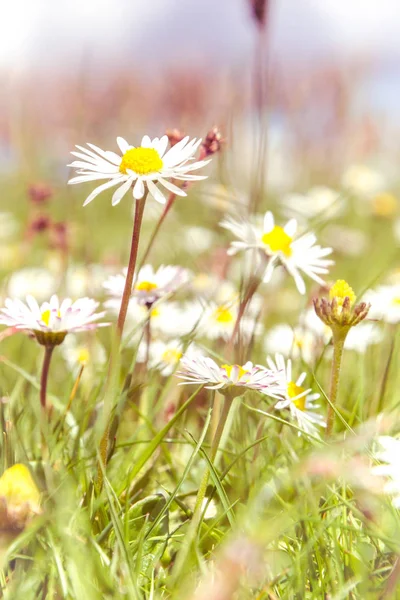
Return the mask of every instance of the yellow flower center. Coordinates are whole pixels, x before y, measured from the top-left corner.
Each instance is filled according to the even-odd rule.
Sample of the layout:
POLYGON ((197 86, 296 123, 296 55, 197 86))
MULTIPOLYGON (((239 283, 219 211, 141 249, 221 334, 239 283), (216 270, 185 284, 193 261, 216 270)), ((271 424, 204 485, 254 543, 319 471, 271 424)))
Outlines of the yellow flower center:
POLYGON ((88 349, 84 347, 83 347, 79 349, 77 353, 77 359, 79 363, 83 365, 87 364, 87 362, 89 362, 90 357, 90 353, 88 349))
POLYGON ((214 315, 214 317, 217 322, 225 324, 233 322, 234 318, 232 311, 231 311, 225 307, 219 307, 215 310, 214 315))
MULTIPOLYGON (((290 398, 294 398, 305 391, 305 388, 299 386, 294 382, 292 381, 288 383, 287 390, 288 395, 290 398)), ((303 411, 305 410, 306 400, 306 396, 302 396, 302 397, 298 399, 293 401, 293 403, 299 410, 303 411)))
POLYGON ((233 368, 235 367, 239 370, 238 375, 239 379, 248 372, 248 371, 244 369, 239 365, 231 365, 225 364, 220 366, 225 370, 227 375, 229 379, 231 379, 232 371, 233 368))
MULTIPOLYGON (((52 312, 50 309, 46 309, 48 310, 43 311, 41 315, 41 319, 45 324, 45 325, 49 327, 50 319, 50 317, 52 312)), ((59 317, 61 316, 60 311, 57 311, 57 316, 59 317)))
POLYGON ((0 478, 0 496, 6 499, 8 505, 11 505, 15 507, 24 505, 26 503, 31 503, 35 505, 39 505, 40 498, 40 494, 31 476, 29 469, 25 465, 17 464, 6 470, 0 478))
POLYGON ((172 348, 168 348, 170 349, 165 350, 162 355, 162 361, 168 364, 172 365, 178 362, 182 356, 182 351, 181 353, 178 349, 172 348))
POLYGON ((137 148, 132 148, 126 151, 122 158, 119 168, 120 172, 126 174, 128 169, 139 175, 148 175, 146 174, 157 172, 161 170, 163 166, 163 162, 155 149, 139 147, 137 148))
POLYGON ((397 199, 392 193, 388 192, 383 192, 374 197, 373 202, 373 210, 374 214, 384 217, 392 216, 396 212, 398 203, 397 199))
POLYGON ((345 280, 337 280, 335 284, 331 288, 329 292, 329 296, 330 300, 336 299, 338 306, 342 306, 345 298, 349 297, 351 306, 356 300, 356 296, 353 290, 345 280))
POLYGON ((262 238, 262 242, 273 252, 282 252, 285 256, 290 257, 292 254, 291 243, 293 242, 293 238, 286 233, 282 227, 278 226, 274 226, 274 228, 269 232, 263 234, 262 238))
POLYGON ((143 281, 139 283, 135 286, 135 289, 138 291, 150 292, 158 287, 157 284, 154 283, 149 281, 143 281))
POLYGON ((150 313, 151 318, 159 317, 160 315, 160 310, 157 308, 153 308, 150 313))

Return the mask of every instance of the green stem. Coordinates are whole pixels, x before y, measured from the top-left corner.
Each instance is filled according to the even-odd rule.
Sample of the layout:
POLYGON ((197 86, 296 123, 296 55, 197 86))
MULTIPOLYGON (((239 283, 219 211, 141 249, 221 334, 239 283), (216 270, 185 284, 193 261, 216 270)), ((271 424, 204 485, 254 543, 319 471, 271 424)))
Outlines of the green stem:
POLYGON ((132 237, 130 254, 127 274, 122 298, 120 310, 118 318, 117 329, 120 339, 122 336, 131 294, 137 258, 141 226, 147 193, 145 195, 141 200, 136 200, 134 223, 132 237))
POLYGON ((40 400, 43 411, 46 409, 46 396, 48 377, 50 364, 52 355, 55 346, 45 346, 45 351, 43 364, 42 368, 40 388, 40 400))
POLYGON ((333 332, 333 341, 334 351, 331 374, 330 396, 329 398, 331 403, 328 408, 326 434, 328 438, 332 432, 335 414, 334 407, 336 407, 339 384, 341 364, 344 344, 346 336, 341 335, 339 336, 333 332))

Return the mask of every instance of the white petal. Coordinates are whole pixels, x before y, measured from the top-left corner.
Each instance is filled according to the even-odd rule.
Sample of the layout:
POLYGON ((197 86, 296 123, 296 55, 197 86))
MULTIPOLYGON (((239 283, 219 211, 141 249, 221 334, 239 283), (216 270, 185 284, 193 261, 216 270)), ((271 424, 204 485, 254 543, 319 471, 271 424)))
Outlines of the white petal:
POLYGON ((146 148, 151 148, 152 146, 152 142, 149 136, 148 135, 144 135, 141 142, 141 147, 146 148))
POLYGON ((179 196, 183 197, 187 196, 186 192, 177 186, 166 180, 162 178, 159 178, 158 181, 167 189, 171 192, 179 196))
POLYGON ((271 212, 269 211, 267 211, 264 218, 264 233, 267 233, 271 231, 274 227, 274 218, 271 212))
POLYGON ((293 237, 295 235, 297 228, 297 223, 295 219, 291 219, 285 226, 284 229, 285 233, 286 233, 291 237, 293 237))
POLYGON ((125 154, 125 153, 128 149, 132 148, 125 139, 121 137, 117 137, 117 143, 122 153, 125 154))
POLYGON ((133 196, 136 200, 141 199, 144 195, 145 191, 143 182, 141 178, 138 178, 135 184, 133 191, 133 196))
POLYGON ((166 199, 162 193, 154 183, 154 182, 149 180, 147 183, 148 188, 150 193, 154 198, 157 201, 162 204, 166 204, 166 199))
POLYGON ((92 192, 87 198, 84 203, 83 206, 85 206, 90 203, 93 199, 103 191, 120 183, 125 180, 125 177, 121 178, 116 178, 106 183, 101 185, 96 188, 92 192))
POLYGON ((121 185, 114 193, 112 199, 112 206, 114 206, 118 204, 126 193, 127 193, 132 184, 131 179, 129 179, 121 185))

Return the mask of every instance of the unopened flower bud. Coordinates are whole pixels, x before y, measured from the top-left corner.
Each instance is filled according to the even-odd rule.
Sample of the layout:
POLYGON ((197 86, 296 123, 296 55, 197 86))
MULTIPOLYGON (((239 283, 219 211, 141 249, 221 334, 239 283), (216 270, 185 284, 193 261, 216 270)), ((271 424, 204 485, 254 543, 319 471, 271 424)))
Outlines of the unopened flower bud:
POLYGON ((28 189, 28 194, 31 201, 36 204, 46 203, 53 195, 53 190, 51 186, 45 183, 37 183, 29 186, 28 189))

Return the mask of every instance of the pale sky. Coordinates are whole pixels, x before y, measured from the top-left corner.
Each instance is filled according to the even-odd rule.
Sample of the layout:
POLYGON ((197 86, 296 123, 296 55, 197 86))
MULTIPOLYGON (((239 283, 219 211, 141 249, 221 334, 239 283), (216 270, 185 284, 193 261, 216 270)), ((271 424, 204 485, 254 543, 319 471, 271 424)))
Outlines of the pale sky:
MULTIPOLYGON (((0 67, 18 71, 40 66, 61 69, 83 60, 113 62, 155 66, 178 60, 190 60, 194 57, 225 62, 239 61, 250 50, 254 31, 247 0, 1 0, 0 39, 0 67)), ((305 60, 314 60, 331 56, 340 57, 346 60, 365 54, 372 58, 400 59, 400 0, 277 0, 273 1, 272 34, 273 55, 279 57, 295 56, 305 60)))

